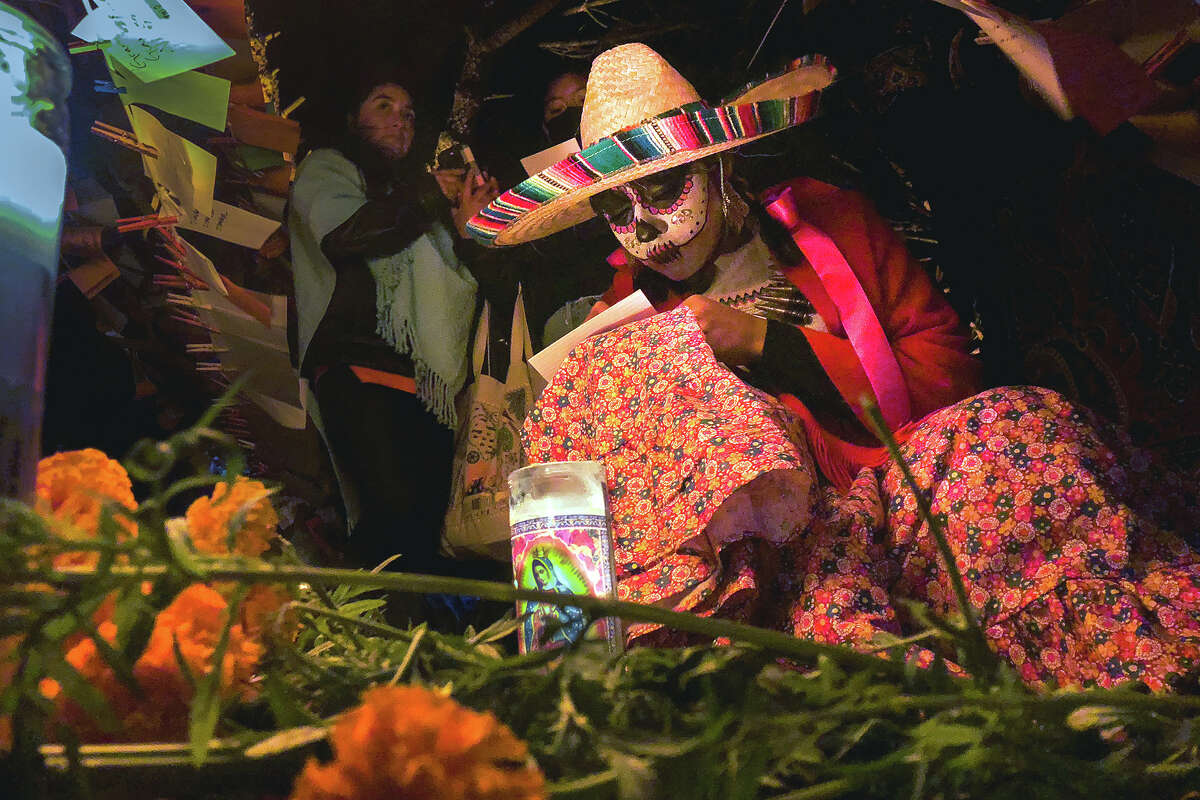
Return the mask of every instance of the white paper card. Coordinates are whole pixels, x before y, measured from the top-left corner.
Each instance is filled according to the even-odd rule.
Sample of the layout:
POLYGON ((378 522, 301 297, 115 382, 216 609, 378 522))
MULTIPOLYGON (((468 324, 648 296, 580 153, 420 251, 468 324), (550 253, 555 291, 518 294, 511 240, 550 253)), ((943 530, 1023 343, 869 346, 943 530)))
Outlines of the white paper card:
POLYGON ((259 249, 270 235, 280 227, 281 223, 220 201, 212 201, 212 214, 206 215, 194 208, 186 210, 177 206, 173 206, 170 198, 164 198, 163 202, 168 214, 179 217, 178 227, 207 234, 223 240, 254 249, 259 249))
POLYGON ((553 165, 581 149, 577 140, 573 138, 559 144, 533 154, 521 159, 521 164, 529 177, 553 165))
POLYGON ((185 252, 182 258, 182 263, 195 275, 205 282, 212 289, 223 295, 228 295, 228 291, 219 273, 210 259, 181 237, 177 237, 185 252))
POLYGON ((1028 21, 982 0, 934 0, 939 3, 958 10, 969 16, 1030 82, 1054 112, 1063 120, 1070 120, 1075 116, 1062 86, 1044 37, 1035 30, 1028 21))
POLYGON ((105 40, 113 42, 106 53, 123 65, 145 82, 151 82, 209 64, 234 55, 234 50, 227 44, 182 0, 92 0, 84 6, 90 12, 71 32, 79 39, 90 42, 105 40))
POLYGON ((627 324, 653 316, 656 312, 642 291, 637 291, 579 326, 529 359, 529 363, 548 383, 575 346, 592 336, 609 331, 627 324))

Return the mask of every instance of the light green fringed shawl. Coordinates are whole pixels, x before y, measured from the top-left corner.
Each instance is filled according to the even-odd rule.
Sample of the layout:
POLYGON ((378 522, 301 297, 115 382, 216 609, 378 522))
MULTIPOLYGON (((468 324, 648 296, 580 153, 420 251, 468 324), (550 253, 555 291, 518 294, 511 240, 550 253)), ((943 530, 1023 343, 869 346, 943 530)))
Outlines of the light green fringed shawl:
MULTIPOLYGON (((439 222, 398 254, 366 260, 376 282, 377 333, 398 352, 413 359, 418 397, 443 425, 456 428, 454 400, 469 376, 466 352, 475 305, 476 281, 455 255, 451 233, 439 222)), ((333 294, 336 273, 319 248, 323 237, 350 217, 366 202, 364 181, 357 167, 336 150, 316 150, 301 163, 293 190, 289 219, 297 305, 298 334, 301 361, 333 294)))

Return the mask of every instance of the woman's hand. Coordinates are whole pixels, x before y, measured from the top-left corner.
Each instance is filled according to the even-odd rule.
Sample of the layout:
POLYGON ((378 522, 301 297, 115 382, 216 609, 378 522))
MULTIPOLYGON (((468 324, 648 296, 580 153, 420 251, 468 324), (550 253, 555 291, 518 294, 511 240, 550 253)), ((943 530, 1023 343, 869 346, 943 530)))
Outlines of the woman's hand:
POLYGON ((464 180, 466 176, 466 169, 442 169, 433 171, 432 173, 442 193, 453 208, 459 204, 462 196, 464 180))
POLYGON ((610 306, 602 300, 598 300, 591 308, 584 320, 585 323, 609 308, 610 306))
POLYGON ((767 320, 734 310, 703 295, 692 295, 681 303, 692 310, 709 344, 719 360, 731 366, 751 365, 761 357, 767 329, 767 320))
POLYGON ((496 179, 481 175, 478 171, 472 169, 463 182, 460 202, 454 210, 453 218, 460 237, 469 238, 466 227, 468 221, 473 217, 499 194, 499 188, 496 179))

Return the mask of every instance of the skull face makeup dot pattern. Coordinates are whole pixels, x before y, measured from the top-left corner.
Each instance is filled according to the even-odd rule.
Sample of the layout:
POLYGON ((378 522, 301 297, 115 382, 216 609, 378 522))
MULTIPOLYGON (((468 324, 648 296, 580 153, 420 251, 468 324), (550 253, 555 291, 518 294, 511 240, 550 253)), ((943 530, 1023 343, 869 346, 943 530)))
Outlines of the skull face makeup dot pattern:
POLYGON ((593 209, 607 220, 619 243, 638 260, 674 280, 685 280, 704 265, 716 244, 720 228, 719 209, 719 204, 710 203, 709 175, 702 165, 687 164, 605 191, 591 198, 593 209))

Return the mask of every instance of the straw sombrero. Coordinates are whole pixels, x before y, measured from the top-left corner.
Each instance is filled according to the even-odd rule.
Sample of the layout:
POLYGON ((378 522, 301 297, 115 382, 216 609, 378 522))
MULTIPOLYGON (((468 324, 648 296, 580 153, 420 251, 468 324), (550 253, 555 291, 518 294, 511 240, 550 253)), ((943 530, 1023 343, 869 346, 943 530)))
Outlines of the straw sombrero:
POLYGON ((750 142, 813 118, 820 90, 832 83, 836 70, 821 56, 811 56, 789 71, 749 87, 727 104, 714 107, 702 102, 693 86, 653 49, 635 42, 611 49, 596 57, 589 74, 580 128, 584 148, 500 195, 468 222, 468 231, 483 244, 497 246, 513 245, 540 238, 587 220, 594 213, 587 199, 599 192, 645 176, 750 142))

